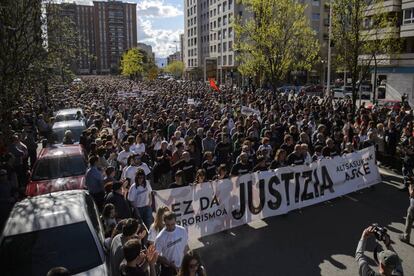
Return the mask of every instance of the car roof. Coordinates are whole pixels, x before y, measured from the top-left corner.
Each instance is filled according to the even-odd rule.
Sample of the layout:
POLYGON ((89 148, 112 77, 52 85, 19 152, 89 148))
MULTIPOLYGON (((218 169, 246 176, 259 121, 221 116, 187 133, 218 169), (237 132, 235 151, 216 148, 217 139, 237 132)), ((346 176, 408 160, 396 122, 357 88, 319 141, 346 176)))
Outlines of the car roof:
POLYGON ((54 123, 52 129, 68 128, 85 127, 85 123, 83 121, 79 120, 69 120, 71 121, 66 121, 56 122, 54 123))
POLYGON ((39 159, 55 157, 63 155, 84 155, 83 149, 81 145, 77 144, 65 145, 60 145, 56 144, 58 145, 52 145, 47 147, 43 149, 42 150, 39 155, 39 159))
POLYGON ((84 196, 87 192, 80 190, 72 190, 52 193, 24 199, 16 204, 11 212, 11 213, 3 231, 3 236, 11 236, 60 226, 70 224, 86 221, 85 212, 86 214, 84 196))
POLYGON ((80 108, 71 108, 69 109, 64 109, 57 111, 56 116, 59 115, 74 114, 75 114, 79 111, 83 113, 82 109, 80 108))

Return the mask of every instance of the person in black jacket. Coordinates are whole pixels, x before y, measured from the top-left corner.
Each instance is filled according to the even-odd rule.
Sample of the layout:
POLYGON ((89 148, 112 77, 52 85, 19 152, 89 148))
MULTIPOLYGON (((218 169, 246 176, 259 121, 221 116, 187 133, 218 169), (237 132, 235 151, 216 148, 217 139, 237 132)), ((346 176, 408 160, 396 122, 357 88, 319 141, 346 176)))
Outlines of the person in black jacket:
POLYGON ((131 209, 128 202, 122 193, 122 182, 117 181, 113 183, 112 188, 112 192, 109 193, 105 198, 105 204, 111 203, 115 206, 116 218, 118 221, 124 219, 131 218, 132 214, 131 209))

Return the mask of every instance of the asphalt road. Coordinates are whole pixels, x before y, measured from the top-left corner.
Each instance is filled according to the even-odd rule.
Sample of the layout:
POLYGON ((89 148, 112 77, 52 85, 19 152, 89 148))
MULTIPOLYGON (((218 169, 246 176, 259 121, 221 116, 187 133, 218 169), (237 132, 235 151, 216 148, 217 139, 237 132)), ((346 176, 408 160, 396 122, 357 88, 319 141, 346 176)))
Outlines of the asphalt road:
MULTIPOLYGON (((367 189, 327 202, 305 208, 300 211, 294 211, 285 216, 273 217, 203 238, 197 241, 190 241, 190 247, 198 251, 207 270, 207 274, 216 276, 223 275, 229 276, 233 275, 254 276, 268 275, 289 276, 305 275, 309 276, 318 275, 334 276, 338 275, 358 275, 358 269, 354 256, 358 241, 364 228, 375 222, 386 227, 395 244, 393 245, 403 262, 404 275, 414 276, 414 246, 401 243, 398 239, 398 235, 402 233, 405 221, 406 211, 409 205, 407 194, 398 190, 402 182, 401 176, 389 171, 381 170, 383 182, 375 186, 375 189, 367 189)), ((375 245, 374 239, 368 243, 366 255, 371 258, 373 267, 375 267, 372 252, 375 245)), ((410 241, 414 244, 414 232, 410 241)))

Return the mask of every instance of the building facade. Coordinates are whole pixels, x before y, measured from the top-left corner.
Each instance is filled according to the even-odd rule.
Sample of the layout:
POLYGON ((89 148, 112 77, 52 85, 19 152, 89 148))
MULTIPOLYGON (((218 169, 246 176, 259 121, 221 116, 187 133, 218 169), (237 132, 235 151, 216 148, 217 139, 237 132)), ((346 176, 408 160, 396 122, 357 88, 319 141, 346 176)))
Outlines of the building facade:
POLYGON ((81 49, 75 70, 79 74, 99 74, 118 73, 121 56, 127 50, 137 46, 137 21, 136 4, 124 3, 120 1, 110 1, 106 2, 100 1, 94 1, 92 5, 80 5, 73 3, 64 3, 58 4, 61 15, 68 17, 72 20, 79 35, 79 49, 81 49))
POLYGON ((145 52, 148 58, 153 62, 155 62, 155 53, 153 53, 152 46, 147 44, 142 43, 138 43, 137 45, 138 49, 140 49, 145 52))
POLYGON ((242 15, 243 7, 234 0, 185 0, 185 11, 183 57, 183 61, 185 65, 187 77, 191 79, 202 79, 213 78, 223 84, 231 76, 230 73, 236 69, 236 63, 234 49, 234 32, 231 23, 235 15, 242 15))
POLYGON ((171 63, 176 61, 180 61, 182 60, 181 55, 181 53, 182 52, 178 51, 172 54, 167 57, 167 65, 171 64, 171 63))
MULTIPOLYGON (((407 94, 409 103, 414 104, 414 1, 410 0, 385 0, 380 12, 386 13, 390 16, 397 16, 397 23, 379 31, 393 36, 392 37, 401 39, 402 44, 399 53, 388 55, 380 55, 377 57, 378 61, 378 66, 376 76, 372 71, 371 82, 376 82, 379 86, 377 94, 379 98, 393 99, 400 100, 403 94, 407 94)), ((365 19, 366 25, 369 24, 369 14, 377 11, 371 5, 368 12, 368 17, 365 19)))
MULTIPOLYGON (((190 79, 203 79, 214 78, 220 83, 224 83, 237 77, 237 58, 234 49, 234 31, 231 24, 236 15, 248 19, 250 15, 241 4, 238 4, 236 0, 185 0, 184 18, 184 35, 183 60, 186 70, 186 77, 190 79)), ((321 63, 315 66, 314 70, 310 72, 305 72, 306 78, 312 79, 316 82, 321 82, 327 72, 326 68, 329 18, 329 5, 326 4, 327 0, 300 0, 302 3, 307 5, 305 13, 311 26, 315 31, 321 45, 321 63)))

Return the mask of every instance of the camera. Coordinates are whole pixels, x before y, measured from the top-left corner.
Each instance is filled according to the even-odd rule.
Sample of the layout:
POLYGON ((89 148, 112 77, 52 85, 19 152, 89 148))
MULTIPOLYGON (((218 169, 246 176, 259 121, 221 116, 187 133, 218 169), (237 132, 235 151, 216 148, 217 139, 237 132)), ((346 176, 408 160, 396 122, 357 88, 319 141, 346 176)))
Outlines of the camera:
POLYGON ((374 223, 373 225, 372 223, 373 231, 377 240, 380 241, 384 241, 386 236, 388 236, 387 231, 388 230, 381 226, 380 226, 376 223, 374 223))

